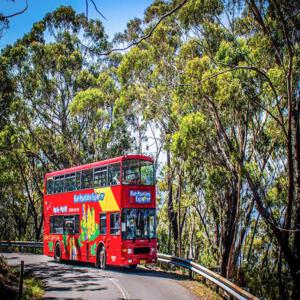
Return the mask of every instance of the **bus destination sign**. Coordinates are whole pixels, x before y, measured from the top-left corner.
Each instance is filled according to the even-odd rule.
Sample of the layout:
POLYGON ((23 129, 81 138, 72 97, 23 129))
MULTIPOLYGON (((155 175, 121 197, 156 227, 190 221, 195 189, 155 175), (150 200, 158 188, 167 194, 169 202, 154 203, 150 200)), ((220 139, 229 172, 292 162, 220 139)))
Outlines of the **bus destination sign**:
POLYGON ((103 201, 105 196, 106 195, 102 192, 103 193, 98 193, 84 194, 74 195, 74 203, 92 202, 94 202, 103 201))
POLYGON ((144 204, 151 203, 151 193, 148 191, 138 191, 130 190, 130 197, 134 197, 135 199, 135 203, 140 204, 144 204))

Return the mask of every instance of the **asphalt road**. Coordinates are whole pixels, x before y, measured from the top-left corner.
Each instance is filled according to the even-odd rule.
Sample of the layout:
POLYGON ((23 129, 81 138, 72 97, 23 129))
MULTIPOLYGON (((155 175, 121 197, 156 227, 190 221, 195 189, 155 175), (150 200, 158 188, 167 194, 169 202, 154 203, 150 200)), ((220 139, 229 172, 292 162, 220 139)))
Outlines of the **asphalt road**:
POLYGON ((189 291, 180 285, 178 281, 171 276, 163 273, 140 268, 134 271, 123 268, 110 268, 104 271, 85 264, 73 264, 57 263, 51 258, 41 255, 17 253, 2 253, 10 265, 20 265, 20 261, 24 260, 25 266, 25 270, 32 271, 34 275, 45 283, 45 290, 44 299, 108 299, 119 300, 123 299, 140 300, 172 300, 178 299, 187 300, 196 300, 197 298, 189 291))

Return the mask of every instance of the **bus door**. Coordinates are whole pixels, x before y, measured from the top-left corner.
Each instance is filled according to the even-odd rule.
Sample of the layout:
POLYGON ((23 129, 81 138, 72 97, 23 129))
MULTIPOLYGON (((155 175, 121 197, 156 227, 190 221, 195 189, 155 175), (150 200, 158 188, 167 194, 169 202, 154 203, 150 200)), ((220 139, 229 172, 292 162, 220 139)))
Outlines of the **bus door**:
POLYGON ((121 235, 120 224, 120 219, 121 217, 120 212, 111 212, 109 215, 109 236, 107 240, 107 259, 108 263, 113 263, 111 264, 117 263, 120 258, 121 250, 121 238, 120 233, 121 235))
POLYGON ((78 236, 76 236, 79 232, 79 215, 74 215, 70 216, 65 216, 64 219, 64 232, 67 238, 67 254, 71 260, 76 260, 80 254, 79 252, 80 250, 78 243, 78 236))

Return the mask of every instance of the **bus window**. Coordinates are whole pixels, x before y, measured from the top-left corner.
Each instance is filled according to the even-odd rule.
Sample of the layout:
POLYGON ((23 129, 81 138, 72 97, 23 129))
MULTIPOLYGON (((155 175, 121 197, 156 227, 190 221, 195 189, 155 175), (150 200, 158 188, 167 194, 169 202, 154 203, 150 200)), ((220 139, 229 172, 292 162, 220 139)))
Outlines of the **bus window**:
POLYGON ((112 235, 116 235, 120 234, 120 220, 119 213, 111 213, 110 216, 110 234, 112 235))
POLYGON ((64 233, 68 234, 72 234, 79 233, 79 215, 71 215, 69 216, 64 216, 64 233))
POLYGON ((94 187, 103 187, 107 186, 107 166, 105 166, 103 167, 95 168, 94 171, 94 187))
POLYGON ((110 165, 108 167, 108 184, 109 186, 113 185, 117 185, 120 184, 120 163, 116 164, 110 165))
POLYGON ((81 176, 81 189, 92 188, 93 186, 93 170, 91 169, 87 170, 82 171, 81 176))
POLYGON ((67 234, 73 234, 75 229, 75 225, 74 220, 72 217, 65 217, 64 220, 64 233, 67 234))
POLYGON ((47 180, 46 191, 47 194, 52 194, 54 192, 53 189, 53 179, 51 178, 47 180))
POLYGON ((106 213, 100 213, 100 234, 104 234, 105 236, 106 232, 106 213))
POLYGON ((122 213, 122 221, 124 224, 124 229, 122 228, 122 235, 123 239, 137 239, 156 238, 156 220, 155 209, 124 209, 122 213))
POLYGON ((58 193, 63 192, 64 186, 64 175, 59 176, 55 177, 54 182, 54 193, 58 193))
POLYGON ((62 216, 51 216, 50 219, 50 233, 54 233, 63 234, 64 217, 62 216))
POLYGON ((154 185, 154 169, 153 164, 151 161, 141 160, 127 160, 123 162, 123 168, 122 172, 123 176, 122 181, 123 184, 146 185, 154 185))
POLYGON ((75 173, 70 173, 72 174, 66 174, 65 176, 64 191, 71 191, 75 190, 76 186, 76 182, 75 173))
POLYGON ((76 173, 76 190, 80 190, 81 188, 81 171, 77 172, 76 173))

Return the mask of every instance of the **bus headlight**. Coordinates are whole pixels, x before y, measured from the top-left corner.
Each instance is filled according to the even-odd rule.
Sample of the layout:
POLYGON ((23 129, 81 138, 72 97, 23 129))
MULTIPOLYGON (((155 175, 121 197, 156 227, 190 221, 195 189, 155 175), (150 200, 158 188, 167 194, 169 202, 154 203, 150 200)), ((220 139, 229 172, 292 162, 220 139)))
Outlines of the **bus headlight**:
POLYGON ((130 248, 128 248, 127 251, 128 254, 132 254, 132 249, 130 248))
POLYGON ((155 253, 156 252, 156 248, 152 247, 151 249, 151 253, 155 253))

